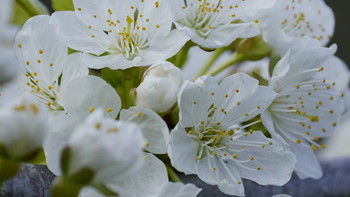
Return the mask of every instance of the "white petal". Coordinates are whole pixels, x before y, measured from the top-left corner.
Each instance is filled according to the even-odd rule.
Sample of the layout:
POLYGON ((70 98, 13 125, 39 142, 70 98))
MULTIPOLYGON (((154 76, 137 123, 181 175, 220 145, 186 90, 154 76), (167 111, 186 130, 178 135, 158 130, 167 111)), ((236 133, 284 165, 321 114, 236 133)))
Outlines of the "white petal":
POLYGON ((65 110, 69 113, 75 114, 79 114, 83 117, 86 117, 89 113, 95 109, 100 108, 105 109, 105 114, 109 117, 115 118, 119 112, 121 107, 121 101, 119 96, 113 88, 102 79, 94 76, 86 76, 84 77, 80 77, 73 80, 68 84, 66 89, 59 95, 60 101, 65 110))
POLYGON ((197 150, 199 143, 189 137, 184 129, 177 127, 171 132, 170 136, 169 155, 172 165, 179 171, 183 172, 186 174, 194 174, 195 172, 194 166, 196 162, 196 158, 197 150))
POLYGON ((161 191, 168 183, 168 178, 166 168, 162 161, 160 160, 152 154, 148 153, 145 153, 145 162, 142 169, 135 176, 131 176, 124 180, 120 183, 116 185, 109 185, 112 190, 115 189, 115 191, 121 191, 126 193, 131 196, 135 197, 144 196, 158 196, 161 191))
POLYGON ((173 30, 165 37, 157 37, 148 49, 143 50, 141 53, 142 60, 142 65, 148 65, 152 64, 157 63, 160 61, 163 61, 171 57, 177 53, 185 44, 189 39, 189 37, 184 33, 178 30, 173 30))
POLYGON ((296 154, 297 162, 295 171, 300 179, 312 178, 317 179, 321 178, 322 174, 322 170, 317 157, 315 153, 309 145, 309 147, 299 144, 295 144, 294 142, 288 141, 291 145, 291 151, 296 154))
POLYGON ((53 126, 44 142, 43 146, 45 154, 47 165, 50 171, 54 173, 55 175, 60 176, 61 174, 60 161, 61 163, 61 152, 67 143, 70 136, 74 129, 82 119, 78 116, 67 114, 63 114, 58 116, 51 120, 50 124, 56 126, 53 126))
POLYGON ((261 185, 276 185, 281 186, 288 182, 290 179, 296 163, 296 159, 293 153, 288 150, 290 149, 285 149, 281 144, 274 140, 268 139, 260 131, 256 131, 251 134, 247 136, 243 136, 237 140, 243 140, 253 142, 260 142, 266 144, 266 145, 263 149, 260 145, 259 147, 247 146, 243 153, 238 153, 238 158, 242 154, 255 158, 249 162, 237 165, 237 169, 239 170, 241 177, 254 181, 261 185), (268 144, 272 141, 272 145, 268 144), (258 167, 262 169, 257 170, 258 167))
POLYGON ((188 184, 184 185, 183 183, 170 183, 166 186, 165 186, 157 197, 196 197, 201 190, 194 185, 192 184, 188 184))
POLYGON ((68 50, 66 46, 59 40, 55 32, 55 27, 49 24, 50 17, 45 15, 39 15, 41 16, 36 16, 28 20, 25 24, 22 29, 18 34, 16 38, 16 54, 19 59, 24 67, 32 74, 35 72, 38 74, 35 78, 39 79, 39 83, 42 83, 46 87, 53 84, 58 78, 61 74, 62 70, 61 64, 63 60, 68 54, 68 50))
POLYGON ((120 54, 114 54, 98 57, 88 54, 83 54, 82 58, 86 65, 90 68, 97 69, 101 69, 107 67, 113 69, 113 70, 118 69, 126 69, 134 66, 139 65, 143 62, 141 57, 135 57, 134 59, 130 60, 126 59, 124 55, 120 54))
POLYGON ((74 79, 79 77, 86 76, 89 74, 89 71, 86 65, 82 62, 80 53, 75 53, 70 55, 66 58, 65 59, 62 64, 63 65, 63 69, 61 81, 60 88, 65 89, 68 84, 74 79))
POLYGON ((105 52, 105 50, 110 44, 108 40, 107 35, 103 32, 89 28, 89 25, 85 24, 77 18, 74 12, 70 11, 64 11, 60 12, 54 12, 51 18, 50 23, 57 26, 57 33, 60 38, 68 46, 73 49, 89 53, 92 53, 96 55, 99 55, 105 52))
POLYGON ((169 142, 169 130, 166 124, 162 118, 158 114, 147 108, 137 106, 124 110, 120 111, 120 120, 129 121, 136 123, 140 126, 147 141, 145 149, 146 150, 152 153, 159 154, 163 154, 167 153, 167 150, 169 142))

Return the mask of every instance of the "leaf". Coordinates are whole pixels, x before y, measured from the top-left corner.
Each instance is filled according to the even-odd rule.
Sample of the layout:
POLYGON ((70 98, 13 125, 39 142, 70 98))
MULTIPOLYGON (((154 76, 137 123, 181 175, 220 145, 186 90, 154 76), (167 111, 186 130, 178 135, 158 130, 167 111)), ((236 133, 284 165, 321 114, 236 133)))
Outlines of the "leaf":
POLYGON ((72 0, 52 0, 52 6, 55 11, 72 11, 74 10, 74 6, 72 0))
POLYGON ((22 25, 32 16, 22 8, 24 7, 20 6, 16 1, 14 4, 14 9, 13 13, 12 20, 11 22, 15 24, 22 25))

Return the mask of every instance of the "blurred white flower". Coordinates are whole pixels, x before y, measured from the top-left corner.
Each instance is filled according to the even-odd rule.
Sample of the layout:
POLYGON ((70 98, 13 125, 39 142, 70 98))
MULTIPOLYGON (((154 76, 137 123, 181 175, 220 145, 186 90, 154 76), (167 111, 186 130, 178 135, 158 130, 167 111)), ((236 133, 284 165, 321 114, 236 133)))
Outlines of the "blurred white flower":
POLYGON ((220 190, 227 194, 244 196, 244 190, 241 178, 249 179, 263 185, 270 184, 279 185, 283 185, 290 179, 295 163, 295 157, 289 150, 282 147, 277 141, 265 137, 263 133, 259 131, 243 132, 244 128, 260 122, 259 120, 243 126, 240 123, 250 120, 265 110, 271 103, 276 95, 270 88, 258 86, 258 81, 244 74, 235 74, 224 79, 220 84, 212 77, 208 77, 200 78, 194 83, 186 81, 179 96, 180 120, 175 129, 171 132, 170 139, 169 154, 173 166, 178 170, 187 174, 196 174, 205 182, 209 184, 218 185, 220 190))
POLYGON ((119 97, 113 88, 103 80, 97 77, 92 76, 88 76, 89 70, 82 61, 80 52, 68 55, 68 49, 64 44, 60 42, 56 34, 54 26, 49 24, 50 17, 45 15, 41 15, 32 18, 27 21, 16 37, 16 53, 19 59, 22 64, 21 83, 26 83, 22 86, 35 94, 40 102, 48 107, 52 111, 56 113, 64 110, 65 112, 72 113, 82 116, 83 119, 96 108, 104 108, 111 117, 115 118, 120 109, 121 103, 119 97))
POLYGON ((58 12, 54 13, 51 22, 58 27, 60 36, 70 48, 84 52, 83 58, 90 68, 101 68, 108 67, 112 69, 124 69, 136 66, 145 66, 153 64, 160 61, 163 61, 177 53, 181 48, 189 39, 187 35, 177 30, 172 30, 172 23, 169 11, 165 5, 165 0, 150 0, 146 1, 132 0, 103 0, 101 3, 93 0, 74 0, 75 12, 58 12))
POLYGON ((269 85, 278 95, 271 105, 262 115, 262 119, 264 124, 274 139, 278 140, 282 143, 290 145, 292 151, 297 157, 296 173, 301 178, 321 178, 322 172, 318 160, 314 152, 317 148, 326 148, 318 143, 319 138, 331 136, 337 127, 339 121, 344 110, 344 105, 337 91, 327 78, 317 79, 317 74, 324 71, 326 62, 335 53, 335 47, 327 48, 322 47, 304 50, 294 53, 287 53, 277 64, 269 81, 269 85))
POLYGON ((151 109, 157 112, 166 112, 175 104, 177 99, 177 95, 182 84, 184 80, 184 77, 182 71, 169 62, 162 62, 151 66, 146 72, 143 82, 138 86, 136 90, 137 94, 137 105, 143 106, 151 109))
MULTIPOLYGON (((273 8, 263 11, 258 17, 260 26, 262 29, 264 40, 273 47, 276 52, 282 56, 291 48, 292 44, 297 46, 304 45, 309 42, 307 45, 317 45, 315 46, 327 45, 333 34, 335 23, 335 18, 332 10, 325 4, 324 0, 301 0, 297 1, 291 0, 281 0, 276 2, 273 8), (299 39, 301 38, 312 38, 312 40, 306 41, 309 39, 299 39)), ((299 51, 299 47, 292 47, 299 51)))
POLYGON ((97 110, 88 117, 85 122, 81 124, 75 129, 70 137, 66 146, 69 150, 69 154, 62 154, 62 160, 67 160, 68 162, 65 170, 63 165, 61 167, 64 172, 64 176, 69 177, 78 174, 83 170, 87 169, 93 172, 93 178, 90 182, 95 184, 114 183, 121 181, 138 171, 142 166, 144 158, 142 149, 145 143, 140 129, 136 124, 119 121, 109 118, 103 116, 103 109, 97 110))
MULTIPOLYGON (((195 197, 202 190, 191 184, 173 183, 169 182, 166 168, 163 162, 153 155, 149 153, 145 153, 145 163, 142 169, 135 175, 128 178, 124 180, 118 184, 110 184, 106 186, 119 194, 119 197, 180 197, 195 197)), ((91 188, 85 188, 81 193, 80 197, 102 197, 104 196, 91 188)))
MULTIPOLYGON (((146 140, 144 145, 144 149, 149 152, 157 154, 163 154, 167 153, 167 148, 169 141, 169 130, 164 120, 156 113, 148 108, 144 108, 139 106, 136 106, 131 108, 125 110, 125 109, 120 112, 120 120, 130 122, 137 124, 140 128, 146 140)), ((53 173, 57 175, 61 175, 60 164, 60 156, 62 153, 62 149, 66 146, 69 139, 75 127, 82 121, 83 121, 83 117, 77 116, 73 113, 74 114, 61 114, 54 118, 51 122, 52 125, 58 125, 51 129, 47 138, 44 144, 44 149, 48 167, 53 173)), ((93 95, 88 95, 87 98, 93 97, 93 95)), ((79 102, 75 105, 78 105, 80 101, 76 101, 79 102)), ((119 111, 115 112, 119 114, 119 111)))
MULTIPOLYGON (((13 159, 21 161, 25 160, 25 158, 33 159, 32 157, 41 150, 42 144, 47 133, 48 129, 48 121, 46 109, 43 109, 36 100, 34 96, 28 93, 23 94, 17 93, 9 93, 0 105, 0 135, 1 157, 13 159)), ((13 89, 7 91, 17 91, 13 89)))
POLYGON ((219 1, 215 0, 205 0, 201 1, 195 0, 190 0, 178 1, 168 0, 170 5, 176 27, 181 30, 184 30, 191 38, 193 42, 205 48, 216 48, 223 47, 228 45, 238 38, 247 38, 257 36, 260 32, 254 20, 247 20, 247 15, 253 15, 257 12, 264 9, 271 8, 274 4, 276 0, 267 0, 263 1, 253 0, 248 1, 234 0, 223 0, 219 1))
POLYGON ((10 20, 12 15, 13 0, 0 0, 0 6, 1 4, 0 11, 0 85, 10 80, 14 77, 17 72, 18 68, 17 62, 15 57, 13 45, 16 32, 18 28, 10 24, 10 20))

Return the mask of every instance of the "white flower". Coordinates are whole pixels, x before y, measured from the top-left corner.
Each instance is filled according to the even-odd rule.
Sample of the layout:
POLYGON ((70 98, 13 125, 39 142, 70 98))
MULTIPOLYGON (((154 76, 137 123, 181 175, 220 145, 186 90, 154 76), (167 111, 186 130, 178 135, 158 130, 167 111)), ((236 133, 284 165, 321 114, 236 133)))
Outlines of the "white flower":
POLYGON ((0 6, 1 4, 0 11, 0 84, 4 83, 11 80, 15 75, 17 72, 18 68, 17 63, 14 52, 13 45, 15 35, 17 31, 17 28, 10 24, 10 21, 12 13, 12 7, 13 1, 11 0, 0 0, 0 6))
MULTIPOLYGON (((152 110, 138 106, 136 106, 125 110, 125 109, 120 112, 120 120, 134 123, 138 125, 141 129, 144 136, 146 140, 144 148, 147 151, 156 154, 163 154, 167 153, 167 148, 169 141, 169 130, 166 124, 162 118, 152 110)), ((74 129, 85 117, 80 116, 76 116, 73 112, 73 114, 61 114, 54 118, 49 124, 57 125, 51 129, 45 142, 43 146, 44 148, 47 164, 49 169, 56 175, 61 175, 60 164, 60 157, 62 150, 66 145, 74 129)), ((87 98, 94 96, 92 95, 88 95, 87 98)))
POLYGON ((143 106, 151 109, 157 112, 166 112, 176 103, 177 97, 178 92, 184 80, 184 77, 182 71, 169 62, 162 62, 153 65, 146 71, 144 79, 142 83, 138 86, 136 90, 137 94, 137 105, 143 106))
MULTIPOLYGON (((290 0, 281 0, 276 2, 275 6, 272 8, 262 12, 259 16, 259 23, 262 30, 264 39, 274 48, 276 52, 283 56, 287 52, 291 45, 304 45, 306 41, 299 38, 311 38, 315 41, 314 44, 319 45, 326 45, 332 36, 334 31, 335 21, 334 15, 331 9, 325 4, 324 0, 302 0, 298 1, 290 0)), ((300 49, 296 46, 296 50, 300 49)))
POLYGON ((169 130, 167 125, 163 119, 156 113, 150 109, 139 106, 135 106, 126 110, 122 110, 120 113, 120 120, 136 123, 141 129, 146 140, 147 140, 144 149, 149 152, 156 154, 167 154, 167 149, 169 142, 169 130))
MULTIPOLYGON (((48 129, 47 111, 41 108, 34 96, 27 93, 25 94, 9 93, 0 105, 0 135, 1 157, 20 160, 20 161, 40 151, 40 150, 48 129)), ((12 92, 17 90, 8 90, 12 92)))
POLYGON ((110 117, 115 118, 120 109, 121 104, 119 97, 113 88, 103 80, 97 77, 87 75, 89 71, 82 61, 79 53, 68 55, 68 49, 64 44, 59 41, 55 32, 55 27, 49 24, 50 16, 41 15, 32 18, 27 21, 22 29, 18 34, 16 40, 16 52, 19 59, 22 64, 23 70, 21 77, 25 87, 35 94, 40 102, 47 106, 50 110, 56 113, 62 111, 78 114, 84 118, 96 108, 102 107, 109 113, 110 117))
POLYGON ((314 151, 318 148, 325 148, 324 145, 318 145, 319 138, 331 136, 335 130, 344 109, 344 105, 336 90, 327 78, 317 79, 316 77, 318 72, 323 72, 325 68, 325 64, 328 58, 332 56, 335 51, 334 47, 331 48, 316 48, 304 50, 297 53, 289 53, 279 61, 274 70, 272 77, 269 81, 269 85, 278 95, 271 105, 262 115, 262 119, 264 124, 274 139, 278 140, 282 143, 290 145, 292 152, 296 155, 297 159, 296 172, 300 178, 320 178, 323 174, 314 151))
MULTIPOLYGON (((142 169, 135 175, 129 178, 124 180, 118 184, 108 184, 107 187, 114 191, 118 193, 120 197, 181 197, 195 197, 201 190, 191 184, 173 183, 169 182, 166 168, 163 162, 153 155, 149 153, 145 153, 145 163, 142 169)), ((85 188, 81 193, 80 197, 102 197, 103 195, 95 191, 90 188, 85 188)))
POLYGON ((181 30, 184 30, 191 38, 193 42, 205 48, 216 48, 223 47, 228 45, 238 38, 246 38, 253 37, 259 34, 260 32, 256 24, 253 20, 247 20, 247 14, 253 15, 260 10, 272 7, 276 0, 267 0, 263 1, 253 0, 248 1, 234 0, 223 0, 219 1, 215 0, 205 0, 201 1, 195 0, 190 0, 178 1, 168 0, 170 5, 176 27, 181 30))
POLYGON ((201 78, 194 83, 186 81, 179 96, 180 120, 177 126, 171 133, 170 138, 169 155, 174 168, 187 174, 196 174, 204 181, 209 184, 218 185, 220 190, 227 194, 244 196, 244 190, 241 178, 249 179, 263 185, 269 184, 280 185, 285 183, 289 180, 295 165, 295 159, 293 154, 288 150, 283 148, 277 141, 265 137, 262 132, 258 131, 253 132, 242 132, 243 129, 261 121, 253 122, 244 126, 241 123, 249 120, 261 113, 270 105, 276 94, 270 88, 258 86, 258 81, 244 74, 235 74, 224 79, 219 86, 215 79, 210 77, 201 78))
POLYGON ((73 176, 84 169, 88 169, 92 171, 94 175, 91 183, 101 184, 102 183, 112 183, 119 182, 137 171, 142 167, 143 161, 143 154, 142 149, 144 144, 144 140, 140 129, 136 124, 119 121, 109 118, 103 116, 103 110, 99 109, 89 116, 85 122, 80 125, 75 129, 70 137, 66 146, 69 150, 69 157, 64 159, 68 159, 68 165, 65 173, 64 176, 73 176))
POLYGON ((108 67, 112 69, 124 69, 136 66, 145 66, 153 64, 160 61, 163 61, 177 53, 182 46, 190 39, 183 33, 177 30, 171 30, 172 23, 169 11, 165 5, 164 0, 150 0, 146 1, 132 0, 103 0, 101 3, 93 0, 74 0, 75 12, 57 12, 53 14, 52 23, 59 27, 59 35, 70 48, 84 52, 84 59, 90 68, 101 68, 108 67))

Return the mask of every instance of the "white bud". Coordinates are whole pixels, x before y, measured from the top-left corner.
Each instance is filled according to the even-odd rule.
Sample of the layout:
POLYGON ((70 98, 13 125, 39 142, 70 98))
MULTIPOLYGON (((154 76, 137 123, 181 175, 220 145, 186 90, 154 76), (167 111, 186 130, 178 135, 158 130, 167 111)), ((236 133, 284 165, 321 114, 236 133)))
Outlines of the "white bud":
POLYGON ((137 90, 137 105, 143 106, 151 109, 157 112, 164 112, 168 110, 176 103, 177 99, 177 95, 182 84, 184 80, 184 77, 182 71, 169 62, 161 62, 150 67, 145 74, 143 82, 138 86, 137 90))
POLYGON ((0 107, 0 145, 4 148, 4 152, 1 153, 8 157, 14 159, 20 159, 27 158, 38 151, 40 151, 45 137, 48 129, 48 120, 47 111, 41 107, 33 95, 28 93, 23 95, 17 95, 10 100, 7 99, 0 107))
POLYGON ((78 173, 87 168, 94 173, 92 182, 97 184, 100 183, 114 183, 119 181, 136 172, 142 167, 144 158, 143 155, 143 147, 145 143, 141 130, 136 124, 114 120, 114 119, 103 117, 103 110, 99 109, 88 117, 86 121, 74 130, 69 140, 67 145, 69 149, 70 153, 68 158, 69 162, 66 176, 70 176, 78 173))

